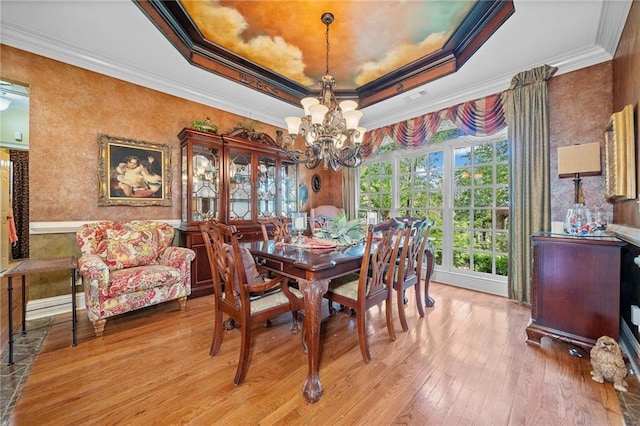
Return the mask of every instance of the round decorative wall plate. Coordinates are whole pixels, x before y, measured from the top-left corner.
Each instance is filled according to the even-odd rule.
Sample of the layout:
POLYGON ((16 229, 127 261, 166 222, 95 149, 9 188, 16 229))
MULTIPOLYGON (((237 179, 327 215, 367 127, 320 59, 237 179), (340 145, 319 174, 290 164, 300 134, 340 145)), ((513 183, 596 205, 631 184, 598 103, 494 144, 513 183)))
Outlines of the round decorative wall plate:
POLYGON ((308 191, 307 186, 303 183, 302 182, 299 186, 299 194, 300 202, 303 204, 305 204, 308 198, 308 191))
POLYGON ((312 178, 311 184, 313 191, 317 193, 321 188, 321 180, 319 175, 318 174, 314 174, 312 178))

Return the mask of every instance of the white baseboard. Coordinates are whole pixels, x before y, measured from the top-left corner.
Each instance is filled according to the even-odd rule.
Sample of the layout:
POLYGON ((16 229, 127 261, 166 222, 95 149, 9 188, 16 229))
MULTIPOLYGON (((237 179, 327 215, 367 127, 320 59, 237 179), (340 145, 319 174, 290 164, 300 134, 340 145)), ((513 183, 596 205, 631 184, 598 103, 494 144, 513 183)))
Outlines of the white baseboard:
MULTIPOLYGON (((70 295, 62 295, 53 297, 30 301, 27 303, 26 314, 26 319, 31 320, 53 316, 72 312, 72 304, 70 295)), ((85 309, 85 303, 84 292, 76 293, 76 309, 77 311, 85 309)))
POLYGON ((508 297, 508 291, 506 279, 502 281, 487 279, 480 277, 471 276, 453 272, 441 271, 435 269, 432 275, 431 281, 450 285, 504 297, 508 297))

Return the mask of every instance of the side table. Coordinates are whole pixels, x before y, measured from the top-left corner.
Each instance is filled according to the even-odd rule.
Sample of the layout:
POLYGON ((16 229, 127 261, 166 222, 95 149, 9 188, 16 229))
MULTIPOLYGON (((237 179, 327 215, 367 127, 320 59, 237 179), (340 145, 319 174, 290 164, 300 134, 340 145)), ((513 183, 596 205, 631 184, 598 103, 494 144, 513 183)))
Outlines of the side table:
POLYGON ((22 334, 26 334, 26 276, 32 274, 66 270, 71 270, 72 319, 72 346, 76 346, 77 342, 76 335, 77 327, 76 304, 76 277, 77 261, 74 256, 66 257, 42 259, 28 259, 16 260, 20 263, 1 273, 0 277, 8 277, 8 300, 9 310, 8 320, 9 332, 9 352, 8 365, 14 364, 13 358, 14 340, 12 307, 13 305, 13 276, 22 276, 22 334))

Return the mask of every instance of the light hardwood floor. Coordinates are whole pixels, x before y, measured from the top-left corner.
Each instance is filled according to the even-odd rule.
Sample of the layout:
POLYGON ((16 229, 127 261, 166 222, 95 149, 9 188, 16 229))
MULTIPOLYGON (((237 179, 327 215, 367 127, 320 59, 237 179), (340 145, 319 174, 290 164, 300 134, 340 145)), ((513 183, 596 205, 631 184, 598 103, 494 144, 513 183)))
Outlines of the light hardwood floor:
POLYGON ((370 310, 368 317, 372 360, 368 365, 361 360, 354 319, 341 312, 330 318, 325 304, 321 339, 320 377, 325 389, 321 400, 313 405, 305 401, 300 391, 307 372, 307 357, 301 350, 300 336, 289 334, 290 314, 276 319, 272 328, 255 328, 253 354, 245 384, 237 387, 232 384, 239 353, 239 330, 226 333, 219 356, 209 357, 213 325, 211 296, 189 300, 186 311, 177 311, 177 303, 165 304, 108 321, 103 338, 95 338, 84 312, 80 312, 79 345, 71 348, 69 323, 54 326, 28 379, 13 416, 15 425, 158 424, 297 424, 534 425, 622 425, 624 419, 611 383, 599 384, 591 381, 588 353, 581 358, 568 354, 569 345, 544 338, 541 349, 525 344, 525 331, 531 310, 503 298, 434 283, 431 287, 436 304, 423 319, 418 318, 411 292, 408 311, 410 330, 402 333, 396 316, 397 341, 390 343, 385 326, 384 307, 370 310))

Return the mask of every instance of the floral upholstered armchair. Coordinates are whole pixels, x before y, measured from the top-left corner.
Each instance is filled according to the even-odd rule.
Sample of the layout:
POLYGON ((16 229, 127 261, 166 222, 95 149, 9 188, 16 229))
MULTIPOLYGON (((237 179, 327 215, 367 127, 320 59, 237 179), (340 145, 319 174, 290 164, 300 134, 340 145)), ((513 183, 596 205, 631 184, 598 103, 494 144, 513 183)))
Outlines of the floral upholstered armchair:
POLYGON ((102 336, 107 318, 120 314, 167 301, 177 299, 181 310, 185 309, 187 296, 191 294, 191 264, 196 254, 190 249, 171 246, 175 231, 169 224, 152 221, 102 221, 83 225, 77 230, 76 237, 82 254, 78 261, 78 269, 83 279, 87 314, 94 327, 96 336, 102 336))

